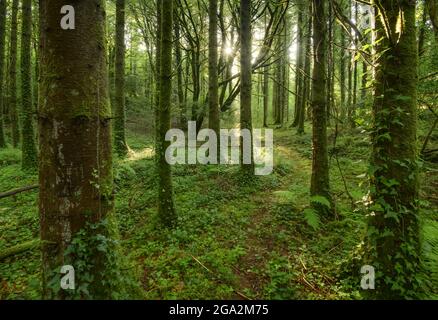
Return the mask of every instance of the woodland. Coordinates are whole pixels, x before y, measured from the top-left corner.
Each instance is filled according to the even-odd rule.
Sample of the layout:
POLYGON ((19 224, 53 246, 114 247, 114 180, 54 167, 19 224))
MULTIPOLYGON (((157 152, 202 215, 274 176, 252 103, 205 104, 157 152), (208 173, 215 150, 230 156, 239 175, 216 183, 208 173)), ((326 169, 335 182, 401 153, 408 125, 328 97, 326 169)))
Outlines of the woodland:
POLYGON ((0 300, 127 300, 311 300, 438 299, 438 0, 74 0, 0 0, 0 300), (237 145, 224 145, 222 138, 205 153, 206 163, 193 162, 208 139, 200 138, 204 131, 219 137, 224 129, 255 134, 237 137, 237 145), (255 132, 260 132, 266 153, 272 152, 273 165, 268 174, 259 175, 260 163, 256 161, 255 132), (169 162, 169 129, 182 136, 183 161, 173 164, 169 162), (237 163, 219 161, 222 152, 233 148, 240 152, 237 163), (64 277, 74 271, 67 285, 64 277))

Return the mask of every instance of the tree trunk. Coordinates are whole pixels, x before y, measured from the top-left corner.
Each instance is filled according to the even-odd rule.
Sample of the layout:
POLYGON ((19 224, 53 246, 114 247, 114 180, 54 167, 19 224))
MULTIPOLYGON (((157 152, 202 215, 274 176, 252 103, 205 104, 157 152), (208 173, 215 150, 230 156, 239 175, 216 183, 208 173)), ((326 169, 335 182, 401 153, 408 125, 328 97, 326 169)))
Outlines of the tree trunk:
MULTIPOLYGON (((346 54, 342 48, 339 68, 340 86, 340 116, 343 122, 345 120, 346 110, 346 92, 348 89, 346 85, 347 81, 346 76, 346 54)), ((346 47, 346 38, 345 31, 341 29, 340 31, 341 33, 341 47, 343 48, 346 47)))
POLYGON ((75 2, 76 20, 76 30, 63 30, 59 27, 60 9, 66 2, 62 0, 47 0, 40 3, 41 36, 40 41, 41 75, 40 96, 45 98, 40 102, 39 125, 41 160, 39 164, 39 185, 40 189, 39 202, 41 238, 49 244, 43 245, 43 274, 44 296, 49 299, 58 299, 69 298, 67 291, 59 290, 58 278, 61 266, 72 265, 76 272, 76 281, 82 285, 88 285, 89 294, 82 293, 80 298, 107 299, 111 297, 114 269, 112 248, 108 247, 106 252, 99 250, 100 239, 104 239, 104 245, 109 247, 108 230, 106 222, 114 208, 111 137, 111 111, 108 92, 108 71, 106 63, 105 12, 105 2, 101 0, 90 1, 80 0, 75 2), (78 250, 76 241, 80 242, 85 249, 78 250))
MULTIPOLYGON (((177 70, 177 82, 178 104, 178 108, 180 112, 179 119, 179 124, 180 128, 184 130, 187 129, 187 117, 186 102, 185 104, 183 85, 184 85, 183 78, 183 71, 184 73, 183 67, 181 47, 180 40, 180 26, 179 22, 176 18, 174 22, 175 34, 175 45, 174 43, 175 51, 175 55, 177 70)), ((177 8, 175 8, 175 15, 179 12, 177 8)))
POLYGON ((435 36, 436 42, 438 45, 438 0, 426 0, 426 3, 429 10, 429 13, 431 20, 435 36))
POLYGON ((161 34, 159 37, 161 41, 160 68, 160 91, 159 108, 158 112, 159 116, 157 143, 157 166, 159 180, 158 187, 158 215, 164 226, 171 227, 176 223, 176 213, 173 198, 173 191, 171 171, 171 166, 167 163, 165 155, 166 151, 171 142, 165 140, 166 133, 170 129, 171 111, 172 81, 172 49, 173 5, 173 0, 162 0, 161 15, 161 34))
POLYGON ((121 157, 124 157, 128 151, 125 134, 125 121, 126 117, 125 110, 125 0, 116 0, 116 27, 115 52, 116 50, 115 59, 115 104, 114 139, 116 153, 121 157))
POLYGON ((5 50, 6 46, 5 43, 6 11, 6 1, 1 1, 0 6, 0 148, 5 148, 6 144, 4 132, 4 124, 3 122, 4 110, 3 106, 4 102, 4 83, 5 66, 4 64, 5 50))
MULTIPOLYGON (((209 86, 208 91, 209 113, 209 129, 213 130, 219 138, 220 132, 220 119, 219 104, 218 81, 218 20, 217 16, 218 12, 218 4, 217 0, 209 0, 209 43, 208 74, 209 86)), ((220 157, 219 143, 217 143, 217 156, 220 157)))
POLYGON ((304 134, 304 126, 306 110, 306 107, 308 103, 310 90, 310 80, 311 74, 310 76, 311 66, 311 48, 312 26, 313 21, 312 16, 312 3, 310 2, 308 7, 307 26, 307 31, 305 37, 305 48, 304 55, 305 59, 304 66, 304 78, 303 80, 304 84, 303 91, 302 95, 303 95, 300 108, 299 109, 297 134, 304 134))
POLYGON ((331 202, 329 182, 329 167, 327 143, 327 93, 326 68, 327 31, 325 7, 325 1, 321 0, 313 0, 313 12, 314 16, 313 21, 314 66, 313 75, 312 115, 313 125, 313 156, 311 186, 311 196, 322 196, 331 202))
POLYGON ((17 19, 18 13, 18 0, 13 0, 12 6, 11 25, 9 60, 9 99, 8 99, 10 114, 11 122, 12 144, 14 148, 18 147, 20 136, 17 103, 17 38, 18 23, 17 19))
POLYGON ((384 24, 380 15, 376 22, 376 39, 382 39, 376 47, 376 66, 375 99, 373 109, 374 128, 372 137, 373 145, 372 157, 371 196, 373 203, 373 214, 369 215, 368 230, 368 241, 371 251, 368 263, 376 268, 376 273, 381 274, 376 280, 376 290, 372 293, 376 298, 385 299, 413 298, 420 290, 417 276, 420 269, 419 221, 417 204, 418 186, 416 137, 417 121, 417 60, 418 52, 415 21, 416 11, 415 2, 406 0, 399 1, 395 7, 392 0, 380 0, 383 13, 387 20, 384 24), (403 27, 401 33, 398 27, 401 23, 403 27))
POLYGON ((32 100, 31 59, 32 51, 31 53, 32 16, 32 0, 23 0, 22 5, 22 28, 21 51, 21 83, 22 105, 22 168, 25 170, 32 170, 36 169, 37 163, 37 153, 35 143, 35 138, 33 120, 34 113, 32 100))
POLYGON ((296 43, 297 41, 296 64, 295 91, 295 96, 294 121, 291 127, 297 127, 299 123, 299 115, 301 114, 301 110, 303 95, 302 97, 303 81, 303 53, 304 49, 303 36, 303 5, 300 1, 298 5, 297 32, 297 36, 296 43))
MULTIPOLYGON (((356 115, 357 103, 357 98, 358 76, 358 60, 355 58, 358 53, 357 49, 359 45, 358 36, 359 35, 355 35, 354 39, 355 51, 354 50, 355 55, 353 57, 354 61, 353 62, 353 72, 352 79, 353 77, 352 94, 352 101, 350 117, 350 124, 353 129, 356 125, 355 119, 356 115)), ((355 21, 358 21, 358 4, 359 3, 355 2, 354 11, 355 9, 355 21)))
POLYGON ((268 127, 268 122, 269 102, 269 68, 267 65, 265 68, 264 66, 263 79, 263 127, 266 128, 268 127))
MULTIPOLYGON (((251 0, 240 0, 240 13, 241 25, 240 30, 241 52, 241 85, 240 118, 240 126, 242 130, 246 129, 250 130, 252 135, 252 110, 251 112, 252 104, 252 30, 251 21, 252 17, 251 12, 251 0)), ((251 150, 250 163, 242 163, 242 169, 245 175, 254 175, 254 165, 252 147, 252 137, 251 138, 251 150)), ((241 156, 243 159, 243 139, 241 139, 241 156)))

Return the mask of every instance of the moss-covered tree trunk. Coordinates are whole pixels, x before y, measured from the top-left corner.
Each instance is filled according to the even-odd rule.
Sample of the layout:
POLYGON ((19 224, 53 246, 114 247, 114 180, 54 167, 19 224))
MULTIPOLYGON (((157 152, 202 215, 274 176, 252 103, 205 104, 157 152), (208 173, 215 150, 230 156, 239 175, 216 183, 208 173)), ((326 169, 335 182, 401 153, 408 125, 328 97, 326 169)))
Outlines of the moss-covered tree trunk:
MULTIPOLYGON (((114 207, 113 194, 111 127, 111 111, 108 92, 108 72, 106 62, 105 16, 105 0, 80 0, 73 2, 76 13, 76 30, 63 30, 60 26, 60 9, 66 2, 62 0, 47 0, 40 3, 41 36, 40 41, 41 73, 39 111, 39 135, 41 160, 39 166, 39 207, 42 240, 52 244, 45 245, 43 249, 43 269, 44 293, 46 298, 65 298, 66 291, 58 291, 59 283, 53 281, 63 265, 72 265, 76 270, 76 285, 88 284, 89 295, 81 298, 105 299, 110 297, 111 286, 106 275, 114 267, 105 256, 112 253, 110 247, 106 251, 98 247, 100 239, 107 234, 106 222, 114 207), (71 247, 83 245, 82 251, 71 251, 71 247), (73 239, 86 241, 72 244, 73 239)), ((104 247, 110 244, 105 242, 104 247)))
POLYGON ((35 137, 33 120, 34 112, 32 100, 32 82, 31 59, 32 53, 31 49, 32 35, 32 0, 23 0, 22 5, 22 27, 21 50, 21 80, 22 114, 22 168, 25 170, 32 170, 36 169, 37 163, 37 153, 35 143, 35 137))
MULTIPOLYGON (((214 131, 219 138, 220 130, 220 114, 219 109, 218 74, 218 17, 217 19, 218 11, 218 4, 217 0, 210 0, 209 3, 209 64, 208 68, 209 72, 208 74, 209 84, 208 94, 209 108, 209 128, 214 131)), ((218 142, 217 156, 220 157, 219 144, 218 142)))
POLYGON ((6 10, 6 1, 0 1, 0 148, 5 148, 6 144, 4 132, 4 125, 3 120, 4 112, 3 108, 4 94, 5 90, 4 89, 4 78, 5 70, 4 66, 5 66, 4 62, 5 52, 5 42, 6 10))
POLYGON ((171 166, 167 163, 165 154, 170 142, 165 140, 166 133, 170 129, 171 121, 172 73, 172 44, 173 12, 174 0, 162 0, 161 15, 161 31, 160 78, 159 107, 158 112, 159 118, 157 135, 157 151, 156 155, 157 159, 158 180, 158 214, 160 219, 165 226, 172 227, 176 222, 176 211, 174 203, 171 166))
POLYGON ((319 0, 313 0, 313 28, 314 64, 312 90, 312 109, 313 131, 313 155, 311 185, 311 195, 324 197, 331 202, 329 178, 329 171, 327 129, 327 99, 326 62, 327 58, 326 54, 327 48, 327 19, 325 7, 325 1, 319 0))
POLYGON ((9 73, 8 100, 11 122, 11 129, 12 143, 13 147, 17 147, 20 139, 19 122, 18 118, 17 101, 17 43, 18 21, 18 8, 19 0, 13 0, 12 4, 11 15, 11 28, 10 39, 9 62, 9 73))
POLYGON ((413 297, 417 294, 419 289, 418 280, 420 244, 419 239, 420 232, 417 205, 418 188, 417 177, 417 150, 416 146, 417 112, 417 84, 418 80, 417 65, 418 52, 415 21, 416 11, 415 1, 405 0, 380 0, 380 9, 376 24, 376 39, 382 39, 376 46, 375 95, 373 110, 373 140, 371 186, 372 212, 369 216, 367 241, 371 251, 368 263, 376 268, 376 289, 372 294, 377 298, 395 299, 413 297))
MULTIPOLYGON (((240 108, 240 125, 241 129, 248 129, 252 132, 252 55, 252 32, 251 21, 252 17, 251 12, 251 0, 240 0, 240 21, 241 25, 240 30, 241 52, 240 64, 241 66, 241 85, 240 108)), ((242 163, 242 171, 247 175, 254 175, 254 164, 252 150, 252 142, 251 147, 250 163, 242 163)), ((241 139, 241 155, 243 159, 243 139, 241 139)))
POLYGON ((114 135, 114 139, 115 149, 118 155, 122 157, 126 155, 128 151, 125 134, 125 118, 126 120, 125 109, 125 0, 116 0, 116 28, 115 51, 115 104, 114 135))

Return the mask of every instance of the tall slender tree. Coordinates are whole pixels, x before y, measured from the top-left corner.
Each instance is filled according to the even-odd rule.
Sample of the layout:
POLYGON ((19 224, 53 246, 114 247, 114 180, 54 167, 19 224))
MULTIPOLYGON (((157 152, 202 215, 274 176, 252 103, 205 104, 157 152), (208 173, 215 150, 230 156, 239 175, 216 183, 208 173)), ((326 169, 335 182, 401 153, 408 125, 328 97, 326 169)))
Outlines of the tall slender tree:
POLYGON ((428 8, 432 24, 434 30, 435 38, 436 43, 438 43, 438 0, 426 0, 426 4, 428 8))
POLYGON ((3 118, 4 114, 3 106, 4 98, 4 78, 5 70, 4 66, 5 48, 5 42, 6 10, 6 1, 1 1, 0 4, 0 148, 6 147, 6 143, 5 139, 3 118))
POLYGON ((303 57, 305 45, 303 39, 303 23, 304 3, 299 0, 297 10, 298 10, 297 21, 297 34, 296 41, 297 45, 296 54, 296 66, 295 89, 295 106, 293 127, 297 127, 299 123, 299 116, 301 112, 302 101, 303 97, 303 83, 304 61, 303 57))
POLYGON ((115 114, 114 129, 115 149, 118 155, 122 157, 126 155, 128 151, 125 134, 125 120, 126 116, 125 112, 125 52, 126 48, 125 43, 125 6, 126 8, 125 0, 116 0, 116 19, 115 60, 115 114))
POLYGON ((161 8, 161 35, 159 36, 161 40, 160 61, 160 82, 158 118, 158 126, 156 142, 157 142, 157 152, 156 150, 158 176, 159 180, 158 187, 158 216, 165 226, 172 227, 176 222, 176 211, 174 203, 173 195, 172 174, 170 165, 166 160, 166 150, 171 143, 165 140, 166 133, 170 129, 171 111, 172 81, 172 42, 173 38, 172 34, 173 22, 173 8, 174 0, 161 0, 162 4, 161 8))
POLYGON ((105 1, 101 0, 90 1, 80 0, 75 2, 76 20, 76 30, 63 30, 60 26, 60 9, 66 2, 62 0, 47 0, 41 2, 40 10, 41 28, 40 44, 41 74, 40 96, 45 98, 40 100, 39 121, 40 144, 39 181, 40 189, 39 202, 41 237, 45 242, 43 249, 43 270, 44 292, 46 298, 65 298, 66 291, 53 290, 52 281, 63 265, 69 264, 78 269, 87 267, 86 271, 76 273, 77 282, 87 283, 89 295, 95 299, 106 299, 111 297, 111 286, 107 275, 111 266, 107 258, 112 252, 97 249, 97 242, 109 233, 105 223, 114 209, 113 190, 111 131, 111 110, 108 91, 108 71, 106 63, 105 16, 105 1), (86 262, 80 260, 84 253, 74 251, 73 239, 84 237, 84 244, 87 248, 86 262))
MULTIPOLYGON (((218 11, 218 4, 217 0, 210 0, 209 3, 209 74, 209 88, 208 92, 209 110, 209 128, 215 132, 217 136, 219 136, 220 130, 220 118, 218 84, 218 17, 217 19, 218 11)), ((219 144, 218 142, 217 155, 219 158, 219 144)))
POLYGON ((11 15, 11 27, 10 40, 9 63, 9 73, 8 100, 11 122, 11 129, 12 143, 13 147, 17 147, 20 139, 19 123, 17 105, 17 43, 18 21, 18 12, 19 0, 13 0, 12 4, 11 15))
MULTIPOLYGON (((312 90, 312 109, 313 131, 313 155, 311 185, 311 192, 312 196, 321 196, 326 198, 331 203, 331 199, 329 179, 329 167, 327 142, 327 99, 326 62, 327 58, 326 54, 327 46, 327 18, 326 14, 325 1, 321 0, 313 0, 313 40, 314 62, 312 90)), ((318 206, 322 209, 327 209, 322 207, 318 206)))
MULTIPOLYGON (((251 0, 240 0, 240 32, 241 52, 241 56, 240 60, 241 64, 241 75, 240 79, 241 83, 240 110, 240 125, 242 130, 247 129, 252 132, 252 110, 251 112, 252 104, 252 30, 251 21, 252 17, 251 12, 251 0)), ((245 174, 250 175, 254 174, 254 164, 252 150, 252 146, 251 148, 250 163, 242 163, 242 169, 245 174)), ((243 159, 244 146, 243 148, 243 137, 241 140, 241 154, 243 159)), ((251 147, 252 145, 252 137, 251 139, 251 147)))
POLYGON ((312 24, 313 20, 312 11, 312 2, 310 2, 308 6, 307 15, 307 30, 304 37, 305 41, 304 60, 305 60, 304 65, 303 86, 301 104, 299 108, 298 119, 298 123, 297 134, 304 134, 304 126, 306 110, 310 94, 310 83, 311 75, 310 77, 311 67, 311 50, 312 42, 311 44, 312 30, 312 24))
POLYGON ((25 170, 31 170, 36 169, 37 163, 37 154, 35 142, 35 137, 33 120, 34 112, 32 100, 32 80, 31 59, 32 53, 31 49, 32 35, 32 0, 23 0, 22 5, 22 25, 21 48, 21 80, 22 114, 22 168, 25 170))

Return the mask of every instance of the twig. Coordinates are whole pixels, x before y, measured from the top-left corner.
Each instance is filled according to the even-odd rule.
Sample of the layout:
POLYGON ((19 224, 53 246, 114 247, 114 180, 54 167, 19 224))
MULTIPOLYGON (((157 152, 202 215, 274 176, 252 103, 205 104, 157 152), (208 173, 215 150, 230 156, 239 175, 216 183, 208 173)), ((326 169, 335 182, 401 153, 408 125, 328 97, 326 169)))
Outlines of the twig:
POLYGON ((13 190, 4 193, 0 193, 0 199, 15 195, 20 193, 35 189, 39 188, 39 185, 30 185, 32 186, 28 186, 13 190))

